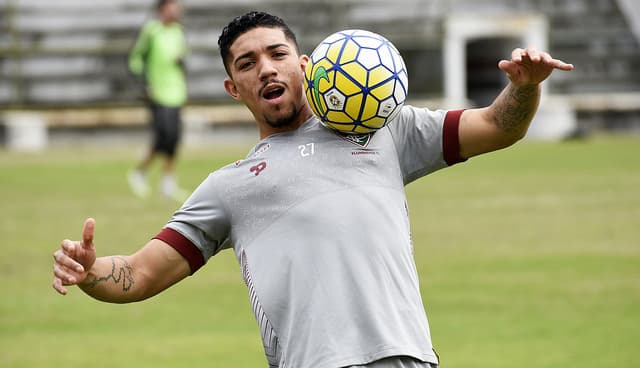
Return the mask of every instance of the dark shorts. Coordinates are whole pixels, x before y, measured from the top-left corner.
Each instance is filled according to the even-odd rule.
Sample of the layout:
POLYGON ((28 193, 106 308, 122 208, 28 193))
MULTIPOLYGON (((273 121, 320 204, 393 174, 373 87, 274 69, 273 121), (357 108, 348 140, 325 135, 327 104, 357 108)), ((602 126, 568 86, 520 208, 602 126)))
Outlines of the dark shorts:
POLYGON ((151 121, 153 136, 153 151, 156 152, 163 153, 170 157, 174 157, 180 140, 182 123, 181 120, 179 107, 169 107, 156 104, 151 104, 151 111, 152 117, 151 121))

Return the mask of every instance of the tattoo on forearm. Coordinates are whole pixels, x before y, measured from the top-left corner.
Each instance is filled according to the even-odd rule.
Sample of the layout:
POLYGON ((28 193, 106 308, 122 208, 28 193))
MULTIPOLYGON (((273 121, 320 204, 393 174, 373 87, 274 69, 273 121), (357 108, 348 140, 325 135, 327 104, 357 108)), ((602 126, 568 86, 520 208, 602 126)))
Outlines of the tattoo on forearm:
POLYGON ((523 125, 529 124, 535 113, 538 104, 539 92, 537 85, 524 87, 516 87, 510 85, 502 94, 500 99, 496 105, 496 125, 506 132, 511 133, 522 129, 523 125))
POLYGON ((133 269, 125 258, 115 256, 111 258, 112 268, 109 274, 96 278, 87 285, 90 287, 96 287, 100 283, 107 282, 111 279, 116 285, 122 284, 122 290, 126 292, 134 285, 133 269))

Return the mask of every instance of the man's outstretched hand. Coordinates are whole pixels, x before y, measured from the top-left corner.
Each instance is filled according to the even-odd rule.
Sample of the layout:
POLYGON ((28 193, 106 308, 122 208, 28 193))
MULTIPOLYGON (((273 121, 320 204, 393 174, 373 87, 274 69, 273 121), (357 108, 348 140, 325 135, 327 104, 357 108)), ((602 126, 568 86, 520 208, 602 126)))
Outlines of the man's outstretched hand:
POLYGON ((73 241, 66 239, 62 241, 60 249, 54 252, 53 256, 54 260, 53 268, 54 272, 53 287, 59 294, 66 295, 68 291, 65 286, 71 285, 76 285, 83 282, 87 276, 96 259, 96 253, 94 245, 95 220, 89 217, 85 222, 83 228, 81 241, 73 241))
POLYGON ((548 53, 540 51, 532 47, 524 49, 518 48, 512 51, 511 60, 501 60, 497 66, 506 73, 511 82, 519 86, 532 85, 536 85, 547 79, 554 69, 569 71, 573 69, 573 65, 551 57, 548 53))

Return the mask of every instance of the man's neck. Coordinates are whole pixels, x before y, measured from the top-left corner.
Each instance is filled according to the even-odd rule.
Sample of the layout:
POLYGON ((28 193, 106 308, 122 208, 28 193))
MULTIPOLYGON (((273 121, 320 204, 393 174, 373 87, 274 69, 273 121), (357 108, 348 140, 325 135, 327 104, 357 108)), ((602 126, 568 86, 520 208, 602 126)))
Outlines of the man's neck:
POLYGON ((301 126, 314 115, 310 112, 300 114, 298 119, 294 122, 285 126, 281 127, 274 127, 269 125, 265 123, 258 124, 260 139, 263 139, 274 134, 284 133, 297 130, 301 126))

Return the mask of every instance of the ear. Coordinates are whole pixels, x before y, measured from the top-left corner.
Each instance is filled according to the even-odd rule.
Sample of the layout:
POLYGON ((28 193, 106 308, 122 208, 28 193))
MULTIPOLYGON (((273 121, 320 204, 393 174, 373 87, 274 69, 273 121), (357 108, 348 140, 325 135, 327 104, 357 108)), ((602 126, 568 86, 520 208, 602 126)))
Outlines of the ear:
POLYGON ((301 55, 299 59, 300 64, 303 75, 305 72, 306 66, 310 60, 310 58, 306 55, 301 55))
POLYGON ((240 95, 237 89, 233 80, 227 77, 224 81, 224 87, 227 94, 231 96, 233 99, 238 100, 240 99, 240 95))

